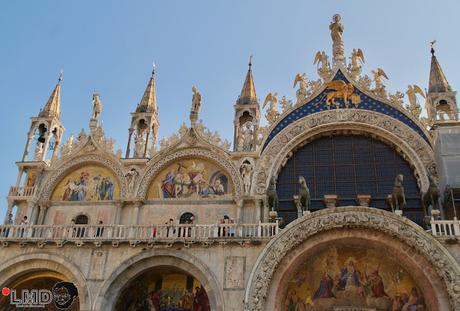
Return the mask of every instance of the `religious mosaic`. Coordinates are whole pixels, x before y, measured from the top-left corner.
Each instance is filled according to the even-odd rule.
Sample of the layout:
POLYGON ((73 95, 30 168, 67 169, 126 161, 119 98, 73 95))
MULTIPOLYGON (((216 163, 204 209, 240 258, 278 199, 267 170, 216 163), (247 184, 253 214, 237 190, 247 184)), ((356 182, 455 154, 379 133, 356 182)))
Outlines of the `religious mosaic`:
POLYGON ((59 201, 96 201, 113 200, 119 198, 119 186, 116 178, 110 170, 101 166, 85 166, 74 171, 65 177, 56 187, 52 196, 52 200, 59 201))
POLYGON ((207 161, 199 159, 192 159, 188 160, 183 160, 172 164, 162 171, 157 176, 151 184, 148 193, 148 198, 214 198, 223 197, 232 193, 232 186, 229 177, 217 166, 207 161))
POLYGON ((417 311, 426 309, 423 295, 415 281, 407 271, 380 251, 365 248, 344 246, 330 248, 308 259, 300 266, 289 284, 283 303, 283 310, 287 311, 328 310, 334 310, 338 308, 367 308, 378 311, 417 311))
POLYGON ((132 284, 125 289, 118 300, 115 310, 120 311, 142 311, 146 310, 153 311, 210 311, 209 299, 206 291, 199 281, 189 275, 182 273, 169 273, 161 271, 149 271, 136 279, 132 284))

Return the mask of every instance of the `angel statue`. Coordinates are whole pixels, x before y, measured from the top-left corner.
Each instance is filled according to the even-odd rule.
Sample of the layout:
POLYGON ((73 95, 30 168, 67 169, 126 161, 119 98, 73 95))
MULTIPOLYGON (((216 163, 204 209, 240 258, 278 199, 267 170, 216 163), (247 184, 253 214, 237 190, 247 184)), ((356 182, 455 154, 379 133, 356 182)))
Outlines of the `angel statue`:
POLYGON ((266 107, 267 103, 271 103, 266 113, 266 118, 270 125, 274 123, 279 116, 279 111, 278 113, 277 105, 278 101, 276 92, 272 94, 271 91, 266 97, 263 106, 264 109, 266 107))
POLYGON ((372 70, 371 72, 373 76, 373 80, 375 84, 375 88, 374 90, 379 96, 386 97, 386 95, 385 86, 383 85, 382 78, 384 78, 387 80, 389 79, 383 70, 384 69, 379 68, 378 67, 376 71, 372 70))
POLYGON ((421 95, 424 98, 426 98, 425 94, 422 89, 418 86, 414 84, 415 85, 409 85, 407 90, 406 92, 409 102, 409 106, 408 104, 407 108, 412 114, 418 118, 420 117, 421 111, 421 107, 417 100, 417 94, 421 95))
POLYGON ((302 74, 298 73, 295 77, 293 87, 295 88, 298 82, 299 84, 299 88, 296 92, 296 96, 297 100, 296 101, 296 105, 299 105, 305 103, 308 95, 307 84, 308 79, 305 73, 302 74))
POLYGON ((333 43, 333 64, 340 63, 344 64, 345 62, 344 49, 344 45, 342 37, 344 29, 343 24, 339 21, 341 21, 341 17, 339 14, 335 14, 332 19, 332 21, 329 26, 329 28, 331 32, 331 36, 333 43))
POLYGON ((353 49, 352 54, 350 58, 351 62, 349 66, 350 73, 354 76, 354 78, 358 77, 361 72, 362 65, 365 63, 364 58, 363 51, 359 48, 357 49, 353 49))
POLYGON ((99 94, 95 93, 94 92, 92 101, 93 103, 92 114, 91 119, 94 120, 98 120, 99 117, 102 111, 102 104, 99 97, 99 94))
POLYGON ((318 51, 315 56, 314 63, 314 65, 317 65, 317 70, 319 75, 323 80, 327 79, 330 73, 330 67, 328 57, 325 52, 326 51, 318 51))

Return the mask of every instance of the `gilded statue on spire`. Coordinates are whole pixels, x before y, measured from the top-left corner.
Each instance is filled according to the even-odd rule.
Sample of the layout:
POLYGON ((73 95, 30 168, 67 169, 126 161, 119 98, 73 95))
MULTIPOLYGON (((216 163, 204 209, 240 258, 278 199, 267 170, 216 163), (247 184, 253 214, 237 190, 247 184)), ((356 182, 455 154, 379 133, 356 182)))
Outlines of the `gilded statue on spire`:
POLYGON ((91 119, 97 121, 99 117, 102 112, 102 104, 99 97, 99 94, 95 93, 94 92, 92 101, 93 103, 92 114, 91 119))
POLYGON ((341 22, 341 17, 339 14, 335 14, 332 19, 332 21, 329 26, 331 32, 331 36, 333 43, 333 64, 336 65, 338 64, 345 65, 345 61, 344 44, 342 36, 343 36, 344 27, 341 22))
POLYGON ((198 115, 200 111, 201 105, 201 95, 197 88, 194 85, 192 88, 192 94, 193 92, 192 99, 192 105, 190 114, 190 118, 192 125, 192 126, 196 124, 196 122, 198 119, 198 115))
POLYGON ((381 68, 377 68, 377 70, 376 71, 372 70, 371 72, 373 76, 373 80, 375 84, 374 93, 381 97, 387 98, 387 94, 384 86, 382 80, 383 78, 387 80, 388 80, 388 78, 385 72, 381 68))

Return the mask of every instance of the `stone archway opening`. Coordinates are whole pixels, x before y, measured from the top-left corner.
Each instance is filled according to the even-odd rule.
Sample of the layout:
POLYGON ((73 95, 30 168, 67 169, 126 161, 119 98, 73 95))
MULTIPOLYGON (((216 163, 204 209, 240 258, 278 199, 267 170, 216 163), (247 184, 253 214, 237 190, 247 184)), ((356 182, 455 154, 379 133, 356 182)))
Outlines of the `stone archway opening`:
MULTIPOLYGON (((64 275, 58 272, 49 270, 37 270, 18 275, 9 282, 2 286, 10 289, 10 293, 6 296, 4 295, 0 296, 0 310, 30 310, 25 306, 21 306, 19 302, 25 302, 26 298, 26 292, 34 294, 34 291, 43 290, 47 290, 51 291, 53 296, 51 301, 47 301, 43 308, 35 307, 29 309, 32 310, 42 310, 57 311, 61 310, 64 303, 66 306, 66 310, 73 311, 79 311, 80 309, 79 293, 75 285, 68 289, 59 285, 63 282, 69 282, 69 279, 64 275), (12 295, 14 295, 13 300, 15 301, 12 301, 12 295)), ((37 301, 32 300, 30 303, 35 304, 37 301)))
POLYGON ((210 304, 207 292, 199 280, 189 273, 177 267, 165 266, 157 266, 146 270, 129 282, 122 290, 115 304, 115 311, 135 310, 182 311, 190 311, 195 310, 206 311, 210 311, 210 304))

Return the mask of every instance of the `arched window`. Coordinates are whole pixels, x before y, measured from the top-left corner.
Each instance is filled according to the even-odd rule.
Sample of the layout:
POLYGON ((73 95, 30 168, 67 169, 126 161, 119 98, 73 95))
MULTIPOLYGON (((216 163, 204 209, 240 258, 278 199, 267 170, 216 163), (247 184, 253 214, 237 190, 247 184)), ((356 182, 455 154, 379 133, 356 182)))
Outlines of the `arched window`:
POLYGON ((88 217, 85 215, 82 214, 78 215, 75 219, 75 224, 88 224, 88 217))
POLYGON ((179 221, 180 224, 190 224, 194 222, 195 218, 193 214, 189 212, 185 212, 187 213, 182 214, 179 221))
POLYGON ((298 177, 304 176, 311 194, 311 207, 313 211, 324 208, 323 197, 327 194, 336 194, 339 198, 339 206, 357 205, 356 198, 358 194, 368 194, 372 196, 371 206, 382 209, 391 210, 386 202, 386 198, 392 191, 396 174, 403 174, 407 207, 404 211, 404 215, 419 224, 423 224, 423 213, 421 207, 419 188, 412 169, 408 163, 390 146, 378 140, 369 137, 353 135, 339 135, 319 138, 295 150, 292 156, 281 170, 277 180, 277 190, 280 202, 279 207, 279 213, 286 224, 297 218, 297 210, 293 202, 293 196, 299 192, 298 177))

